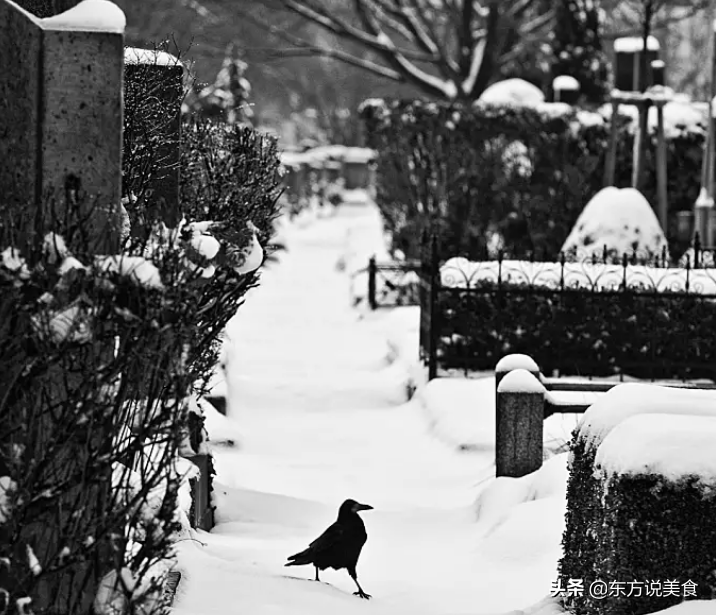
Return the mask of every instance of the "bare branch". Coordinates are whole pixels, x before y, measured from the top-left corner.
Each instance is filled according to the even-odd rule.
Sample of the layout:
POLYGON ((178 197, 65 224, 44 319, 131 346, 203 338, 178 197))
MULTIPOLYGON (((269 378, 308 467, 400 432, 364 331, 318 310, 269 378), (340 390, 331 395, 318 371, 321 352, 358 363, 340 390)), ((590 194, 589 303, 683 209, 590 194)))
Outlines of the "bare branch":
MULTIPOLYGON (((395 46, 390 46, 370 33, 356 27, 335 15, 329 14, 325 8, 317 6, 309 0, 281 0, 284 7, 293 12, 337 35, 356 41, 377 52, 392 52, 395 46)), ((397 51, 406 58, 411 60, 425 62, 434 62, 436 58, 422 53, 401 49, 397 51)), ((362 7, 367 9, 365 2, 361 2, 362 7)))
POLYGON ((362 69, 379 76, 398 82, 404 82, 405 78, 399 72, 366 59, 355 56, 341 50, 316 46, 302 38, 291 34, 279 27, 269 23, 249 12, 237 7, 235 9, 242 17, 294 47, 289 49, 274 49, 269 51, 276 57, 304 57, 309 56, 331 58, 362 69))
POLYGON ((420 69, 408 60, 393 43, 381 28, 379 23, 370 9, 367 0, 354 0, 356 11, 364 27, 371 35, 384 44, 386 50, 381 50, 380 54, 386 62, 405 75, 406 80, 414 84, 433 95, 445 98, 454 98, 457 94, 457 88, 455 84, 436 77, 420 69))

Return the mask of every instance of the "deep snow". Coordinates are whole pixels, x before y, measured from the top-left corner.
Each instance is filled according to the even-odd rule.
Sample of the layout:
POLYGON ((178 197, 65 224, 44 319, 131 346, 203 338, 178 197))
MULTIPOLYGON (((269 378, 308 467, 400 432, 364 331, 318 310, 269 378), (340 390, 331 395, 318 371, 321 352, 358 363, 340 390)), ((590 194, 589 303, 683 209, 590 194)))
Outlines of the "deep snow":
MULTIPOLYGON (((217 525, 211 533, 199 531, 177 546, 182 577, 173 610, 176 615, 273 614, 347 615, 370 612, 379 615, 452 615, 465 614, 556 615, 562 611, 548 596, 556 571, 564 520, 567 454, 559 452, 576 419, 562 416, 552 431, 547 420, 545 439, 554 431, 562 446, 546 446, 551 456, 540 471, 519 479, 494 477, 494 377, 435 380, 407 404, 406 384, 416 369, 403 345, 415 345, 414 322, 406 329, 399 318, 415 309, 380 317, 350 309, 350 275, 336 263, 356 262, 360 244, 376 245, 375 209, 358 204, 338 207, 337 215, 282 229, 289 251, 263 272, 261 286, 253 290, 229 328, 226 355, 229 416, 226 420, 207 408, 207 428, 216 445, 235 440, 235 447, 215 446, 217 525), (335 519, 339 504, 348 497, 373 505, 375 510, 363 513, 369 537, 358 567, 361 584, 374 598, 367 603, 351 595, 355 588, 345 571, 325 571, 320 584, 313 581, 313 568, 283 568, 287 556, 302 549, 335 519), (456 441, 478 440, 479 447, 446 446, 446 433, 456 441), (387 343, 386 325, 392 326, 393 340, 387 343)), ((706 612, 696 604, 669 613, 688 615, 706 612)))
MULTIPOLYGON (((237 613, 349 613, 356 612, 429 614, 498 613, 527 608, 547 597, 556 573, 564 515, 564 471, 546 473, 552 489, 530 487, 540 474, 520 479, 501 479, 500 494, 480 503, 486 519, 481 523, 475 503, 481 489, 492 484, 493 450, 460 452, 433 437, 418 399, 406 404, 406 368, 390 361, 384 332, 349 307, 349 276, 334 266, 345 248, 347 231, 375 237, 374 209, 362 205, 340 207, 334 217, 314 220, 310 226, 287 230, 288 252, 262 274, 262 285, 253 291, 228 329, 227 376, 230 421, 213 421, 219 433, 230 427, 239 439, 237 447, 215 447, 217 526, 212 533, 197 532, 197 540, 179 543, 180 564, 183 574, 174 608, 176 615, 237 613), (345 571, 325 571, 325 585, 312 582, 313 569, 284 569, 285 557, 303 548, 334 520, 339 503, 349 497, 372 504, 376 509, 363 514, 369 535, 358 569, 362 586, 375 597, 368 603, 353 596, 354 586, 345 571)), ((549 601, 543 608, 555 612, 549 601)))

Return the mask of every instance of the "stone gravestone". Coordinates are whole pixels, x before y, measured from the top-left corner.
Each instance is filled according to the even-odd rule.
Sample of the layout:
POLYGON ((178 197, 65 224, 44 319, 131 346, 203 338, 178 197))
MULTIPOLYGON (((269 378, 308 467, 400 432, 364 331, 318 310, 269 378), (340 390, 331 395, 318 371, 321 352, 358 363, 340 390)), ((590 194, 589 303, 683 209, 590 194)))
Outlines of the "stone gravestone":
MULTIPOLYGON (((59 15, 53 12, 76 3, 41 2, 41 19, 10 0, 0 0, 0 193, 2 249, 12 240, 19 249, 28 248, 36 231, 55 230, 56 216, 89 216, 89 247, 98 252, 115 252, 119 237, 114 223, 119 213, 121 170, 124 14, 107 0, 84 0, 81 5, 59 15), (87 211, 68 193, 80 190, 86 194, 87 211), (14 237, 8 236, 7 229, 12 226, 14 237)), ((89 485, 78 485, 70 479, 85 466, 88 444, 70 438, 61 442, 51 438, 59 427, 48 408, 27 408, 9 403, 11 425, 31 411, 38 421, 26 425, 40 434, 27 441, 34 448, 27 453, 32 459, 43 460, 44 474, 36 476, 36 481, 69 482, 57 501, 57 510, 43 510, 22 525, 17 545, 29 544, 45 572, 35 580, 28 574, 19 578, 16 596, 31 588, 35 611, 89 613, 97 584, 92 575, 109 563, 111 550, 106 538, 98 537, 97 561, 80 562, 65 569, 48 565, 68 538, 62 534, 67 527, 80 527, 92 532, 93 520, 107 509, 109 477, 89 485)), ((64 380, 78 376, 60 372, 59 366, 47 376, 49 400, 62 400, 64 380)), ((106 350, 90 345, 96 367, 106 350)))
MULTIPOLYGON (((91 214, 97 233, 95 244, 97 250, 108 251, 117 246, 115 233, 106 232, 108 223, 114 223, 119 208, 122 119, 121 93, 123 69, 122 59, 124 15, 117 7, 104 0, 85 0, 82 5, 62 15, 39 19, 10 0, 0 0, 0 161, 0 188, 5 206, 15 207, 13 223, 20 235, 20 244, 27 242, 27 234, 38 221, 37 208, 47 208, 52 197, 60 198, 68 187, 81 189, 87 196, 87 205, 95 208, 91 214)), ((55 212, 44 211, 42 217, 51 225, 53 216, 63 216, 63 205, 59 203, 55 212)))

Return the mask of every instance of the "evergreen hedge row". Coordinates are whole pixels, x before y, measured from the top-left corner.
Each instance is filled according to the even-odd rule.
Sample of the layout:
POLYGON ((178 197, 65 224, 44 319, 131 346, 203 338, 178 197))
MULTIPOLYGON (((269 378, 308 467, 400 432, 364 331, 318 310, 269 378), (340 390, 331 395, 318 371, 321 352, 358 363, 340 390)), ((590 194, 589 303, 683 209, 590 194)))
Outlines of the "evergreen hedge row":
MULTIPOLYGON (((452 253, 473 256, 485 250, 491 230, 503 234, 507 253, 522 254, 528 251, 557 254, 584 206, 602 187, 610 124, 597 115, 557 104, 533 108, 480 104, 439 103, 410 100, 392 101, 374 100, 365 102, 360 112, 367 132, 367 145, 378 151, 378 204, 395 249, 400 249, 409 258, 418 258, 420 231, 428 225, 439 231, 452 253)), ((684 129, 668 135, 668 188, 671 219, 678 211, 690 209, 698 196, 704 135, 702 127, 691 130, 684 129)), ((615 186, 628 187, 631 181, 633 135, 630 118, 620 116, 615 186)), ((652 203, 656 202, 655 166, 652 154, 646 160, 645 197, 652 203)), ((671 253, 680 253, 686 246, 678 246, 674 237, 669 237, 671 253)))
MULTIPOLYGON (((684 584, 695 584, 689 598, 713 599, 716 594, 716 584, 713 573, 715 559, 716 527, 713 521, 716 504, 711 477, 690 475, 679 477, 666 476, 649 470, 645 462, 644 471, 634 473, 606 472, 597 460, 600 447, 611 437, 610 433, 598 437, 583 427, 587 414, 581 428, 576 429, 571 446, 565 530, 563 537, 563 555, 559 565, 560 585, 569 612, 575 615, 614 615, 624 613, 639 615, 660 611, 684 600, 684 584), (607 591, 599 596, 591 589, 595 583, 607 591), (575 580, 580 580, 580 591, 569 591, 575 580), (648 583, 652 591, 645 591, 648 583)), ((614 403, 620 404, 617 390, 613 389, 606 396, 613 395, 614 403)), ((692 413, 712 416, 701 407, 692 413)), ((630 417, 634 409, 617 407, 630 417)), ((682 454, 689 455, 688 445, 682 454)), ((663 408, 652 411, 663 413, 663 408)))
POLYGON ((505 354, 522 353, 533 357, 544 372, 601 377, 623 374, 644 379, 699 378, 716 379, 716 305, 712 298, 675 292, 631 289, 624 291, 604 292, 581 289, 554 290, 504 280, 475 282, 470 289, 440 289, 438 298, 436 322, 439 330, 438 351, 439 366, 444 369, 491 370, 505 354))

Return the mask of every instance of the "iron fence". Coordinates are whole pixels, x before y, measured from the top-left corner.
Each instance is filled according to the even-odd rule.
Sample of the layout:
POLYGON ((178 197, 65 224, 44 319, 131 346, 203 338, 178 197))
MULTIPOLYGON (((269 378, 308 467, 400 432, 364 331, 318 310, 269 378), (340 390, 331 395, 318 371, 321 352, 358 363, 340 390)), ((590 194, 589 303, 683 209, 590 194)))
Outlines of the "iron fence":
POLYGON ((523 353, 534 357, 547 374, 650 379, 706 379, 716 381, 716 272, 713 249, 702 247, 697 237, 691 250, 676 264, 664 254, 614 253, 605 250, 595 254, 561 254, 551 261, 528 255, 522 259, 499 253, 477 260, 454 258, 442 262, 436 237, 424 238, 419 278, 420 332, 420 356, 431 379, 448 370, 490 370, 504 354, 523 353))
POLYGON ((379 262, 373 256, 369 261, 367 270, 368 276, 368 303, 371 310, 419 304, 418 294, 420 261, 403 261, 379 262))

